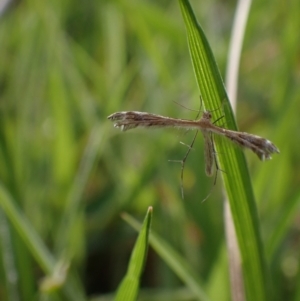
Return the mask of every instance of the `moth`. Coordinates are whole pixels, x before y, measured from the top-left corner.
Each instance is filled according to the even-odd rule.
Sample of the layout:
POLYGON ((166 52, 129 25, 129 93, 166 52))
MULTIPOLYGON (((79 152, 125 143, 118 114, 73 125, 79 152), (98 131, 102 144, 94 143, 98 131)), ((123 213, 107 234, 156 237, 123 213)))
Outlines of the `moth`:
POLYGON ((168 127, 199 130, 202 132, 204 139, 204 147, 206 167, 206 174, 210 177, 213 173, 213 169, 215 154, 213 141, 211 135, 216 134, 225 137, 241 147, 247 148, 254 152, 262 161, 266 160, 270 160, 273 153, 280 153, 279 149, 269 140, 253 134, 225 129, 216 125, 212 122, 212 115, 210 111, 205 111, 199 120, 192 120, 172 118, 145 112, 131 111, 126 111, 122 112, 116 112, 107 117, 114 122, 114 127, 120 128, 123 132, 137 127, 152 128, 161 128, 168 127))

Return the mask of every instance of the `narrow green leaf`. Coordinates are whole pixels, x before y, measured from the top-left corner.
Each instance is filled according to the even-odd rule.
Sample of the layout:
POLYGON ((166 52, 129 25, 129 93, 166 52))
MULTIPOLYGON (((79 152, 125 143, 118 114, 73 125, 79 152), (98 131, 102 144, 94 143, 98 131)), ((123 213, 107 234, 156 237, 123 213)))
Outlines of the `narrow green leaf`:
POLYGON ((292 223, 295 219, 296 214, 297 216, 300 197, 300 193, 297 194, 297 195, 292 198, 292 200, 287 201, 287 206, 283 208, 281 212, 280 219, 277 224, 271 236, 266 243, 266 254, 269 261, 271 262, 271 261, 275 259, 273 258, 275 253, 278 249, 280 245, 281 242, 287 237, 287 233, 290 229, 292 223))
MULTIPOLYGON (((247 165, 242 151, 224 139, 216 140, 216 147, 220 168, 227 172, 222 174, 232 213, 240 249, 246 293, 249 300, 266 300, 266 289, 267 277, 266 268, 260 234, 257 212, 247 165)), ((187 32, 189 49, 197 81, 203 100, 205 106, 211 110, 216 110, 212 113, 216 119, 222 115, 218 109, 223 108, 224 113, 225 123, 228 127, 235 130, 237 129, 233 114, 222 79, 207 39, 203 31, 197 21, 188 0, 179 0, 187 32)))
POLYGON ((55 260, 37 234, 31 225, 15 205, 15 202, 9 193, 0 182, 0 205, 10 221, 31 252, 31 253, 45 272, 52 273, 55 264, 55 260))
MULTIPOLYGON (((56 266, 56 261, 52 254, 49 251, 30 223, 22 213, 15 205, 15 201, 5 187, 0 182, 0 206, 3 210, 11 223, 26 245, 34 259, 36 260, 44 272, 49 275, 53 274, 54 270, 56 266)), ((76 279, 70 274, 68 278, 65 283, 63 288, 68 296, 73 300, 85 300, 85 297, 82 292, 81 287, 76 279)))
MULTIPOLYGON (((168 265, 174 272, 187 286, 194 294, 198 299, 204 301, 208 301, 209 299, 205 293, 202 288, 201 281, 185 259, 172 248, 165 240, 160 237, 155 233, 151 232, 150 239, 150 243, 153 248, 158 254, 168 265)), ((123 219, 127 221, 132 227, 138 231, 140 228, 140 224, 130 216, 126 214, 123 214, 123 219)))
POLYGON ((115 301, 124 301, 122 300, 130 301, 136 300, 138 292, 140 279, 141 275, 147 255, 149 234, 150 229, 151 225, 152 213, 152 207, 149 207, 141 230, 132 253, 130 261, 127 272, 118 289, 116 294, 115 301))

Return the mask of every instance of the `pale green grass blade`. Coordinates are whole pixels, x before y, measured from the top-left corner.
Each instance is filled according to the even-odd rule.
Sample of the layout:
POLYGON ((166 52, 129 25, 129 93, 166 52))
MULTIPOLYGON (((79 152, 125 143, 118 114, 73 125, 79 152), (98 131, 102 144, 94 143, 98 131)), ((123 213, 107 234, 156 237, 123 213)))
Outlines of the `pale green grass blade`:
POLYGON ((42 242, 26 219, 23 216, 21 212, 19 212, 15 205, 14 206, 15 202, 3 186, 4 185, 0 184, 0 204, 5 213, 8 217, 11 222, 30 250, 32 254, 38 262, 41 267, 47 272, 51 273, 53 267, 55 263, 54 259, 42 242))
POLYGON ((148 245, 149 235, 151 225, 152 215, 152 207, 149 208, 147 213, 137 240, 131 256, 127 272, 118 289, 116 294, 115 301, 121 301, 125 300, 130 301, 136 300, 139 288, 140 279, 144 266, 145 261, 147 256, 148 245))
POLYGON ((71 258, 74 254, 72 252, 77 241, 76 225, 78 222, 78 218, 81 214, 81 210, 83 194, 93 167, 98 157, 106 138, 106 128, 96 124, 91 131, 89 139, 74 181, 74 183, 70 191, 67 199, 63 217, 61 219, 60 227, 56 239, 56 246, 57 250, 63 250, 68 253, 71 258))
POLYGON ((267 257, 270 261, 274 259, 273 257, 276 250, 278 252, 278 248, 284 239, 285 239, 293 221, 298 211, 298 209, 300 198, 300 193, 299 193, 295 196, 294 196, 292 200, 289 200, 288 205, 284 209, 280 216, 280 220, 276 226, 272 235, 268 240, 266 244, 266 253, 267 257))
MULTIPOLYGON (((29 250, 30 250, 31 254, 38 263, 42 269, 45 273, 51 275, 55 266, 56 262, 54 258, 28 221, 18 209, 15 205, 15 202, 9 193, 0 182, 0 205, 17 232, 20 236, 29 250)), ((74 282, 75 280, 72 276, 70 280, 65 286, 65 291, 68 296, 73 300, 85 300, 79 284, 74 282)))
MULTIPOLYGON (((199 300, 208 301, 209 299, 206 295, 201 286, 201 281, 196 274, 189 265, 185 259, 181 256, 164 240, 152 231, 150 238, 150 243, 151 245, 159 255, 168 265, 174 272, 186 285, 194 294, 199 300)), ((138 231, 140 229, 140 225, 137 221, 127 214, 123 214, 123 218, 135 229, 138 231)))
MULTIPOLYGON (((256 208, 250 179, 244 155, 240 150, 224 140, 216 142, 216 148, 221 169, 225 170, 227 174, 223 174, 224 184, 229 200, 239 244, 241 254, 244 279, 246 291, 248 298, 252 300, 266 300, 266 269, 260 235, 256 208)), ((219 108, 224 104, 225 124, 232 129, 236 129, 234 118, 218 68, 207 40, 201 28, 197 22, 190 5, 188 1, 181 0, 180 3, 187 31, 189 48, 197 81, 205 106, 211 110, 219 108)))

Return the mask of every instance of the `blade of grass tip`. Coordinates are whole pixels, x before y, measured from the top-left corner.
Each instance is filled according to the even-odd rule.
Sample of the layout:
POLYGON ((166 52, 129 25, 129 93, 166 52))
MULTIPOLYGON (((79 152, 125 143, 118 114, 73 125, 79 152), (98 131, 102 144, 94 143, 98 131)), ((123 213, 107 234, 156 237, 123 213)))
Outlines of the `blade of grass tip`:
MULTIPOLYGON (((210 300, 206 294, 203 290, 201 286, 201 281, 183 257, 178 254, 167 242, 152 231, 149 240, 150 244, 157 253, 182 281, 187 286, 197 299, 197 300, 208 301, 210 300)), ((141 227, 140 223, 133 218, 127 214, 123 214, 122 218, 138 232, 141 227)))
POLYGON ((131 301, 136 300, 138 292, 139 287, 140 279, 144 266, 145 261, 147 256, 148 247, 149 233, 151 225, 152 215, 153 210, 152 207, 149 207, 137 240, 132 253, 129 264, 127 272, 120 285, 118 289, 116 294, 115 301, 124 301, 122 300, 131 301))
MULTIPOLYGON (((267 282, 266 267, 259 229, 258 218, 253 192, 248 170, 244 156, 241 150, 232 145, 224 139, 216 142, 219 164, 221 169, 226 171, 226 174, 222 174, 225 188, 230 204, 242 259, 243 273, 247 297, 250 300, 266 300, 267 292, 267 282)), ((218 68, 207 40, 193 13, 191 6, 187 0, 179 0, 180 5, 187 32, 189 48, 194 70, 199 88, 205 105, 211 109, 220 108, 223 102, 224 113, 226 122, 229 128, 237 130, 233 114, 218 68)))

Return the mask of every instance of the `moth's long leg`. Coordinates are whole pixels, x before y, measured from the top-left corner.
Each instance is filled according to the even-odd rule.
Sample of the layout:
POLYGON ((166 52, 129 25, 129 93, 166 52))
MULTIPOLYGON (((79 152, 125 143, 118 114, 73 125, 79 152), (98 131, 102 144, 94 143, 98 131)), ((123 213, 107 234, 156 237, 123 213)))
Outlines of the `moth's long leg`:
POLYGON ((193 146, 195 142, 196 138, 198 134, 198 131, 196 131, 196 132, 193 139, 191 144, 189 145, 187 145, 183 143, 181 143, 185 145, 189 148, 188 149, 183 159, 181 160, 168 160, 171 162, 176 162, 181 163, 181 191, 182 199, 184 199, 183 179, 184 169, 185 163, 191 150, 193 149, 193 146))
MULTIPOLYGON (((180 161, 178 162, 181 162, 181 191, 182 199, 184 199, 183 179, 184 170, 184 166, 189 154, 192 149, 195 142, 196 138, 198 134, 198 129, 195 134, 191 144, 188 146, 188 150, 185 155, 183 159, 180 161)), ((195 119, 197 120, 199 117, 201 111, 202 105, 202 99, 200 95, 200 106, 199 110, 195 119)))

